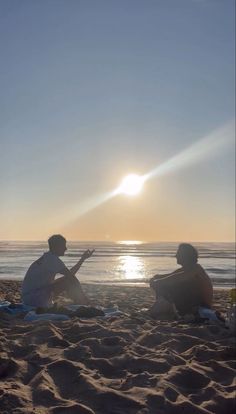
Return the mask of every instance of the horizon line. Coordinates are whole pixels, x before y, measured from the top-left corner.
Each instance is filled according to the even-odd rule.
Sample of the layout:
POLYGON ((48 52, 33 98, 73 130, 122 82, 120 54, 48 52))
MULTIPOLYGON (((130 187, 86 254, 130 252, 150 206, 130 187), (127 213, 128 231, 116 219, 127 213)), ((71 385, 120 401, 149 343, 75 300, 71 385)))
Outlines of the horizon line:
MULTIPOLYGON (((89 242, 96 243, 124 243, 137 244, 158 243, 211 243, 236 243, 236 240, 188 240, 186 241, 180 240, 133 240, 129 239, 125 240, 110 240, 106 239, 102 240, 98 240, 76 239, 66 239, 67 242, 80 242, 91 243, 89 242)), ((0 239, 0 242, 34 242, 47 243, 47 239, 39 240, 41 239, 0 239)))

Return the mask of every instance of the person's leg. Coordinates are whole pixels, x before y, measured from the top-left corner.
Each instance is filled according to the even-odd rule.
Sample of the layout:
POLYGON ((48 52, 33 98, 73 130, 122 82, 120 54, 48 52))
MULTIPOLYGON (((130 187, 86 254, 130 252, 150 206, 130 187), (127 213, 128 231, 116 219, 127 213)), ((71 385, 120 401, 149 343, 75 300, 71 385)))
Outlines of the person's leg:
POLYGON ((46 307, 51 306, 51 290, 49 285, 44 287, 36 289, 31 292, 23 297, 23 303, 30 306, 37 307, 46 307))
POLYGON ((159 297, 165 298, 169 302, 174 305, 175 308, 180 315, 190 314, 193 313, 193 309, 200 305, 199 298, 199 289, 194 279, 181 279, 176 275, 164 280, 160 280, 155 284, 157 301, 159 297))
POLYGON ((80 283, 76 277, 71 277, 71 278, 64 276, 63 277, 56 279, 51 286, 52 291, 54 295, 57 295, 63 292, 66 292, 67 296, 71 299, 73 300, 74 304, 85 305, 91 304, 88 298, 83 291, 80 283))
POLYGON ((167 279, 160 279, 156 280, 154 281, 156 282, 151 281, 150 286, 154 291, 156 296, 156 300, 152 307, 150 308, 149 312, 152 317, 157 318, 165 315, 171 318, 179 317, 178 316, 175 306, 169 294, 169 280, 167 279))
POLYGON ((175 315, 173 304, 172 304, 164 298, 159 296, 158 298, 149 310, 150 315, 154 318, 158 318, 159 316, 163 316, 174 317, 175 315))

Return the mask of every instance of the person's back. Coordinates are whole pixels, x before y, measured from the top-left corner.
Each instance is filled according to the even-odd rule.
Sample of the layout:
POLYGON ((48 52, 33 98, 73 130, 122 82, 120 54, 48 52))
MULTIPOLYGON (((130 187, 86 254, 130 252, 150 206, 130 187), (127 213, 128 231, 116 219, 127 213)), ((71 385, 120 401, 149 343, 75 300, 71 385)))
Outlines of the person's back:
POLYGON ((22 298, 24 303, 33 306, 47 306, 51 304, 50 293, 42 290, 50 285, 54 280, 55 276, 59 273, 63 274, 65 267, 64 263, 54 254, 50 250, 42 255, 39 259, 32 263, 27 272, 23 281, 22 290, 22 298))

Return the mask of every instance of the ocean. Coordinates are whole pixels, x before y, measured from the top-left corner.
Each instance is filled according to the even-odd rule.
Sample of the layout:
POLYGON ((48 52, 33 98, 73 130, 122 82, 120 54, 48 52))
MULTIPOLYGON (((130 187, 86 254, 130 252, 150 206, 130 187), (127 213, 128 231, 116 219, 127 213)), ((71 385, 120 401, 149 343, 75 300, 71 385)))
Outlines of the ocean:
MULTIPOLYGON (((74 242, 67 242, 68 250, 62 259, 69 268, 75 264, 84 250, 88 248, 95 249, 94 255, 83 264, 77 275, 81 282, 96 283, 121 283, 126 284, 141 283, 145 283, 154 275, 158 273, 162 274, 170 272, 177 268, 175 254, 179 243, 171 242, 162 242, 144 243, 132 241, 116 242, 74 242)), ((235 287, 235 243, 193 243, 199 252, 199 262, 205 269, 213 281, 214 286, 223 287, 235 287)), ((5 280, 22 280, 30 264, 35 260, 44 252, 48 250, 46 242, 6 241, 0 241, 0 279, 5 280)))

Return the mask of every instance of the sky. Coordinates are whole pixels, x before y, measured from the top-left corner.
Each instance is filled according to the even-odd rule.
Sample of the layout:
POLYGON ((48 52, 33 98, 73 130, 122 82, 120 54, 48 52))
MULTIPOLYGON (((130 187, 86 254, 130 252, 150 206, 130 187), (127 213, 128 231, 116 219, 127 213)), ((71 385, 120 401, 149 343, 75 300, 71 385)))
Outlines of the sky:
POLYGON ((29 0, 0 0, 0 149, 1 153, 0 172, 0 240, 46 240, 52 233, 63 233, 68 240, 86 240, 197 241, 233 241, 235 237, 235 215, 234 94, 234 35, 235 31, 234 0, 29 0), (155 173, 146 180, 142 190, 137 196, 111 195, 126 175, 133 173, 143 176, 158 169, 162 164, 171 166, 161 174, 155 173))

